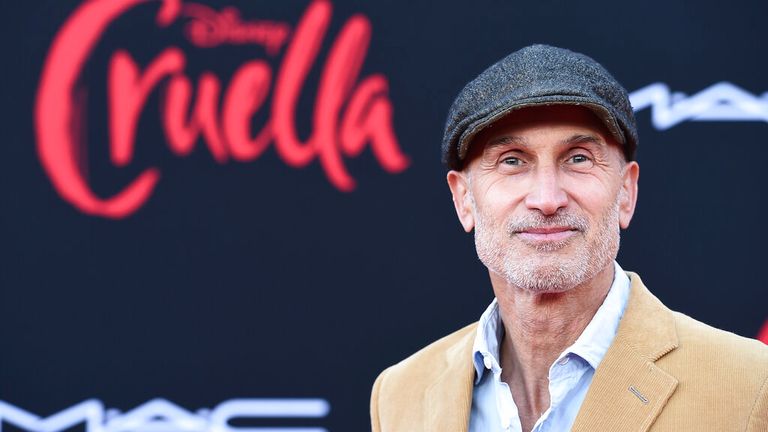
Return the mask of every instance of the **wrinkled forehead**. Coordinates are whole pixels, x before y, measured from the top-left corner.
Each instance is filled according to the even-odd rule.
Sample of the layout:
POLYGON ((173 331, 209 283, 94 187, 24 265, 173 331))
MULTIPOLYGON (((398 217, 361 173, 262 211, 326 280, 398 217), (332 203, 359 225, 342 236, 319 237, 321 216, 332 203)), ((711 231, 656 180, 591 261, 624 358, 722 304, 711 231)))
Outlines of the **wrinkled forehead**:
POLYGON ((581 130, 597 136, 608 145, 615 148, 620 154, 622 149, 601 119, 590 109, 583 107, 571 105, 544 105, 525 108, 513 111, 504 117, 486 127, 475 136, 470 143, 467 156, 468 163, 483 153, 489 145, 498 144, 504 137, 514 137, 517 133, 534 129, 563 129, 568 128, 581 130))

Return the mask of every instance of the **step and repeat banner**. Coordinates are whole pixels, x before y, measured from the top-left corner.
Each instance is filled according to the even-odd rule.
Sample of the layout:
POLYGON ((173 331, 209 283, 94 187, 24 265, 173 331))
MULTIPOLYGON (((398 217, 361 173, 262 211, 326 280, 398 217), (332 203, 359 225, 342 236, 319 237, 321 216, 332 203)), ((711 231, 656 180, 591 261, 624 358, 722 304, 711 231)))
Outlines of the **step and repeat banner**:
POLYGON ((768 293, 762 272, 768 235, 764 225, 768 147, 768 64, 762 45, 768 38, 766 2, 680 5, 667 2, 580 4, 576 2, 365 2, 334 0, 42 0, 2 4, 2 87, 0 319, 0 422, 5 431, 170 432, 367 431, 369 390, 377 373, 433 340, 477 319, 493 297, 487 275, 454 214, 439 150, 447 108, 463 85, 500 57, 531 43, 548 43, 587 53, 605 65, 629 89, 640 127, 640 198, 633 225, 623 233, 619 263, 641 275, 653 292, 674 309, 738 334, 768 341, 768 293))

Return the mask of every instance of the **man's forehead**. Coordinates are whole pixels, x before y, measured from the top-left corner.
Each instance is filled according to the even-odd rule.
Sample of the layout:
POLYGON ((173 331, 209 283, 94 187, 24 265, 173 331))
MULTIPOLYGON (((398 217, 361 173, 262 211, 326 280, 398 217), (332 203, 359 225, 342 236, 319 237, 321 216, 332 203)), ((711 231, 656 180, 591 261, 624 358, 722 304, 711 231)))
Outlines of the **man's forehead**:
MULTIPOLYGON (((487 152, 493 149, 510 145, 515 145, 525 148, 532 147, 533 143, 526 135, 518 135, 512 132, 503 132, 488 139, 485 143, 478 146, 487 152)), ((610 145, 609 141, 601 133, 593 133, 588 131, 584 133, 577 132, 575 133, 568 133, 558 137, 553 143, 558 146, 589 143, 610 145)))
POLYGON ((571 131, 571 136, 565 139, 569 141, 600 141, 618 146, 604 123, 589 108, 571 105, 548 105, 523 108, 514 111, 485 128, 474 137, 470 145, 469 152, 470 158, 490 146, 496 146, 502 144, 514 144, 527 145, 526 140, 522 133, 529 129, 552 130, 561 129, 571 131))

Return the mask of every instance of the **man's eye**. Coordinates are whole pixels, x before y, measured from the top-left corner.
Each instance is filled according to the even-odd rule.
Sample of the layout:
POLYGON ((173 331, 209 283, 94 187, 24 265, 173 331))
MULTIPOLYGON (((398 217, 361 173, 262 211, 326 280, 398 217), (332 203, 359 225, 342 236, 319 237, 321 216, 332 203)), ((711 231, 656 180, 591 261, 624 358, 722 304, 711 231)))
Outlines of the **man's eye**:
POLYGON ((580 154, 573 156, 569 158, 569 162, 578 164, 580 163, 584 163, 589 161, 589 159, 587 156, 580 154))
POLYGON ((502 164, 516 166, 522 164, 522 162, 519 158, 513 157, 507 157, 502 160, 502 164))

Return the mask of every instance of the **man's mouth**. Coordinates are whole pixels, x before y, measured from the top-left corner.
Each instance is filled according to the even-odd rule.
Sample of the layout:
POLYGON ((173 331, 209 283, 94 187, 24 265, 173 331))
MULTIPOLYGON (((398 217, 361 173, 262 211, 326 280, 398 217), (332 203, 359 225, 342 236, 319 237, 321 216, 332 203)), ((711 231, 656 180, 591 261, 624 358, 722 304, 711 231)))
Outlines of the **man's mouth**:
POLYGON ((577 228, 561 226, 554 227, 545 227, 527 228, 517 232, 518 236, 525 241, 532 242, 554 242, 566 240, 578 232, 577 228))

